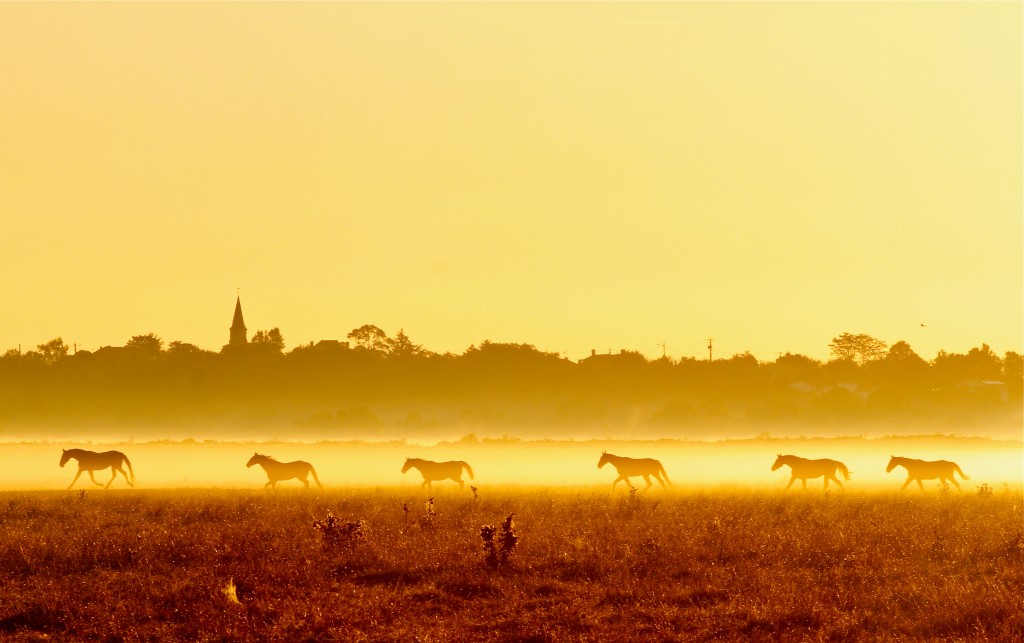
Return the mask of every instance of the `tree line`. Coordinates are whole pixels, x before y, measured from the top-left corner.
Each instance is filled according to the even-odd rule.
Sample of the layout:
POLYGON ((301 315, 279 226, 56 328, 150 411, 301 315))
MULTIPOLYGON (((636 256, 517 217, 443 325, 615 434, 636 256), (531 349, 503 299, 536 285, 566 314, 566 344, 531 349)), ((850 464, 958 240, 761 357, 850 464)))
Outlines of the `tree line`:
POLYGON ((120 426, 126 429, 174 427, 201 432, 205 426, 232 427, 238 434, 271 428, 281 437, 292 433, 323 438, 398 437, 459 428, 468 433, 507 433, 536 437, 570 427, 597 433, 631 427, 669 437, 698 436, 723 425, 744 427, 897 424, 963 426, 1019 420, 1022 406, 1022 356, 1012 351, 999 356, 985 343, 962 354, 940 351, 932 361, 921 358, 905 340, 890 344, 864 334, 841 333, 829 345, 831 360, 821 361, 790 352, 765 362, 746 352, 722 359, 670 358, 649 359, 637 352, 597 355, 575 362, 526 344, 485 341, 458 354, 433 352, 412 341, 402 330, 390 336, 373 324, 351 330, 345 342, 327 341, 286 349, 280 329, 257 330, 248 345, 228 345, 216 353, 179 340, 166 343, 154 333, 134 336, 123 346, 73 352, 59 337, 28 351, 10 350, 0 357, 0 427, 8 432, 60 426, 120 426))

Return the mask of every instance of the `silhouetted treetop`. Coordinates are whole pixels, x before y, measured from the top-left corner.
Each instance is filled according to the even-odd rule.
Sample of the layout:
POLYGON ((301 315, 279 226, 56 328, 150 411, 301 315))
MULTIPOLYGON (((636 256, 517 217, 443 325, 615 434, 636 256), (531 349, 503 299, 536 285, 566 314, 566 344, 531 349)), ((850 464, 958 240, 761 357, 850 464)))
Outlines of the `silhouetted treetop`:
POLYGON ((472 359, 494 359, 498 360, 509 359, 527 360, 540 359, 558 359, 558 354, 539 351, 533 344, 502 343, 485 340, 478 346, 472 345, 464 352, 463 356, 472 359))
POLYGON ((426 354, 426 352, 421 345, 413 343, 409 337, 404 333, 404 329, 400 329, 394 338, 388 338, 384 341, 388 355, 395 357, 409 357, 426 354))
POLYGON ((353 342, 356 348, 384 352, 388 349, 386 332, 374 325, 366 324, 349 332, 347 338, 353 342))
POLYGON ((173 341, 168 344, 167 353, 174 355, 185 355, 192 354, 211 353, 211 351, 207 351, 193 344, 180 341, 173 341))
POLYGON ((860 364, 883 358, 886 353, 886 345, 883 341, 865 334, 853 334, 845 332, 839 336, 833 339, 829 345, 833 359, 841 361, 850 361, 860 364))
MULTIPOLYGON (((60 337, 59 337, 43 344, 37 345, 38 353, 39 358, 46 364, 51 365, 59 361, 67 356, 69 348, 60 337)), ((28 353, 31 357, 32 352, 28 353)))
POLYGON ((820 367, 821 363, 811 358, 801 354, 793 354, 787 352, 776 359, 775 364, 779 366, 783 366, 796 369, 816 369, 820 367))
POLYGON ((918 355, 910 346, 906 341, 900 341, 890 346, 885 358, 887 362, 918 366, 927 366, 925 360, 918 355))
POLYGON ((153 333, 142 335, 134 336, 125 344, 125 348, 138 353, 153 356, 158 355, 162 350, 163 344, 163 340, 153 333))
POLYGON ((285 341, 279 328, 275 327, 267 331, 259 330, 255 332, 250 341, 250 343, 269 347, 273 349, 277 352, 283 352, 285 345, 285 341))

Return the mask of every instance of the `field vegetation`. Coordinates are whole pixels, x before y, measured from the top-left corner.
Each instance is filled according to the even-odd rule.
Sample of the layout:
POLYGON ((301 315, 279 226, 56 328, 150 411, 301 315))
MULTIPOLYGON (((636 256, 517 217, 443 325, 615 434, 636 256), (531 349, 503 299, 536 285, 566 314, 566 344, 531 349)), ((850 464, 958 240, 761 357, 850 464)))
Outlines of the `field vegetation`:
POLYGON ((610 493, 606 487, 522 487, 440 488, 432 496, 400 488, 305 491, 180 490, 0 492, 0 639, 20 641, 46 640, 516 640, 1024 640, 1022 494, 1015 488, 966 484, 963 493, 931 487, 927 493, 783 492, 736 488, 610 493))

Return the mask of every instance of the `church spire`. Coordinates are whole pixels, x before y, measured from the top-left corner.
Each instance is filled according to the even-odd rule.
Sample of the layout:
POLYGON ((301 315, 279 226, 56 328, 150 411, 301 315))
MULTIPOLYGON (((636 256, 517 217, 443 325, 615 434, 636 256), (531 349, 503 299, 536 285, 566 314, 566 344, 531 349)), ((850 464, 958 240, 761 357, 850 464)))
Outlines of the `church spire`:
POLYGON ((237 299, 232 324, 230 328, 230 334, 229 345, 238 345, 247 343, 246 333, 240 301, 240 294, 237 299))

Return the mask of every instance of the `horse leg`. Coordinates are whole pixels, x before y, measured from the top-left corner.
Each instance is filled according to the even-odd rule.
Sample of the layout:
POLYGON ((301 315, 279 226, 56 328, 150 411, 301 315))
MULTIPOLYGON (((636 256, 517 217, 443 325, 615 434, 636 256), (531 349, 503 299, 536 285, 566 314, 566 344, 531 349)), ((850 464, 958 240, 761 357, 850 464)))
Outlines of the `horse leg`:
POLYGON ((649 474, 643 474, 643 477, 646 483, 646 488, 645 486, 644 491, 646 491, 651 487, 653 483, 651 482, 649 474))
POLYGON ((801 478, 802 486, 803 490, 806 491, 807 487, 807 479, 805 478, 801 478))
POLYGON ((921 492, 924 492, 924 489, 922 481, 919 477, 917 480, 919 487, 919 488, 921 492))
POLYGON ((662 479, 660 473, 654 473, 653 475, 656 480, 660 483, 663 488, 667 488, 665 483, 662 479))
POLYGON ((124 469, 119 466, 118 466, 114 468, 116 469, 114 470, 119 471, 131 487, 134 487, 134 485, 127 474, 124 470, 124 469))
MULTIPOLYGON (((841 490, 845 491, 845 488, 841 481, 833 474, 831 477, 834 482, 839 486, 841 490)), ((828 480, 826 477, 826 485, 828 480)))
POLYGON ((429 480, 425 479, 421 485, 421 488, 427 488, 432 489, 432 486, 429 480))
POLYGON ((795 476, 792 476, 784 491, 788 491, 788 490, 792 485, 795 482, 796 478, 795 476))
POLYGON ((269 489, 271 486, 272 485, 276 486, 275 482, 272 480, 268 480, 268 481, 265 485, 265 490, 269 489))
POLYGON ((908 485, 913 481, 913 478, 908 477, 908 478, 901 488, 900 490, 901 492, 905 490, 908 485))
POLYGON ((89 475, 92 482, 98 486, 103 486, 102 483, 97 482, 94 476, 94 474, 93 470, 86 470, 89 475))
POLYGON ((962 491, 960 486, 958 482, 956 481, 954 476, 951 473, 949 480, 958 490, 958 491, 962 491))
POLYGON ((310 489, 310 485, 306 476, 305 476, 301 478, 306 490, 310 489))
POLYGON ((624 476, 620 475, 619 477, 614 480, 612 485, 613 491, 619 481, 625 481, 628 487, 629 485, 628 479, 624 476))
POLYGON ((459 483, 460 487, 460 491, 464 489, 464 482, 461 478, 461 476, 459 477, 452 477, 451 479, 459 483))
POLYGON ((67 489, 71 489, 80 476, 83 470, 79 469, 71 484, 67 487, 67 489))

